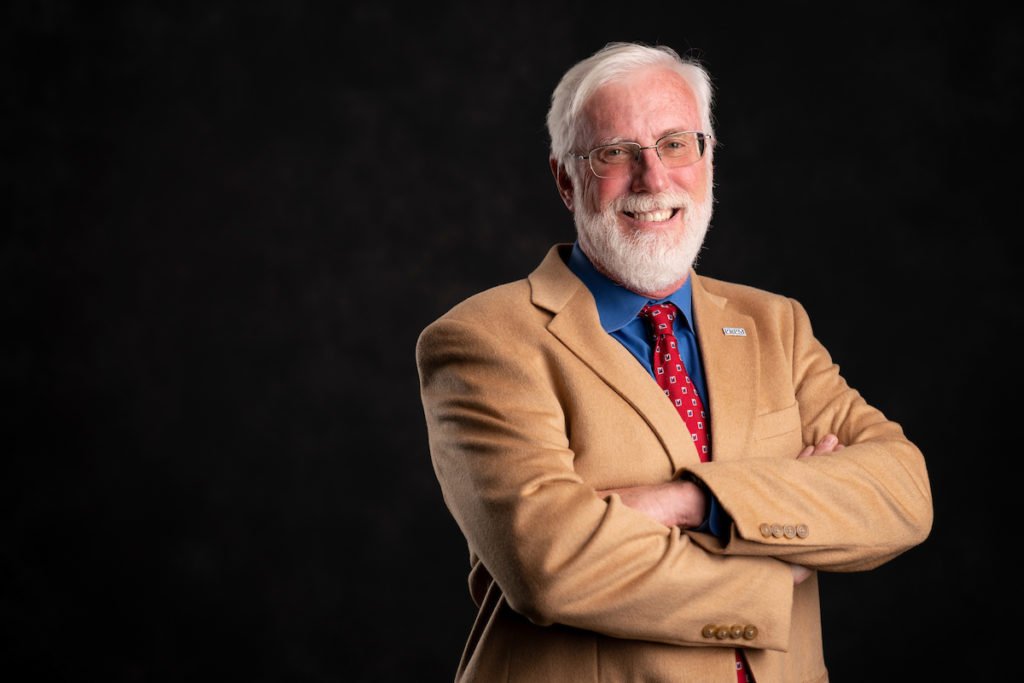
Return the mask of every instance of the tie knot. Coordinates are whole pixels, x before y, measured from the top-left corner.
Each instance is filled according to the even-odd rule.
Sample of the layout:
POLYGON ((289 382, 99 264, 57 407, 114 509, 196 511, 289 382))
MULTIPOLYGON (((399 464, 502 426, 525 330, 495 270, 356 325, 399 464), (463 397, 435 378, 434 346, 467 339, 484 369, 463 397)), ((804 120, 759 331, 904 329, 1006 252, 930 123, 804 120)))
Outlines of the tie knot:
POLYGON ((678 310, 674 304, 665 302, 661 304, 645 305, 638 316, 648 321, 652 333, 656 335, 673 334, 673 324, 675 319, 678 314, 678 310))

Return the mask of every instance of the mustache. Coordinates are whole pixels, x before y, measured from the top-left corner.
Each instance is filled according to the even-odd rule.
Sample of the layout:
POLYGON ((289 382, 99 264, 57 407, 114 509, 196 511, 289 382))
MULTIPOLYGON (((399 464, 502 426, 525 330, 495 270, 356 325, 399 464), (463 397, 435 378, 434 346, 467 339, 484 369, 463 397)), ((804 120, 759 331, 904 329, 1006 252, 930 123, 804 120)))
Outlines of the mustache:
POLYGON ((689 208, 694 202, 688 193, 681 191, 665 191, 655 195, 647 194, 631 194, 617 198, 607 207, 617 212, 627 212, 631 213, 648 212, 666 209, 689 208))

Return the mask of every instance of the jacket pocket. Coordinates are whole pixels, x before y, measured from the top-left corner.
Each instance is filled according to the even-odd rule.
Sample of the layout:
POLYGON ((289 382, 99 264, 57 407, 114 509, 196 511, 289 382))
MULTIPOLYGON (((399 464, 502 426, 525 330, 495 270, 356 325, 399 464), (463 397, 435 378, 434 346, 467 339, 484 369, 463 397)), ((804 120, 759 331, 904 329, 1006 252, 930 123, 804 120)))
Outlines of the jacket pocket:
POLYGON ((762 440, 790 432, 801 428, 799 408, 795 401, 793 404, 785 408, 757 416, 754 427, 754 440, 762 440))

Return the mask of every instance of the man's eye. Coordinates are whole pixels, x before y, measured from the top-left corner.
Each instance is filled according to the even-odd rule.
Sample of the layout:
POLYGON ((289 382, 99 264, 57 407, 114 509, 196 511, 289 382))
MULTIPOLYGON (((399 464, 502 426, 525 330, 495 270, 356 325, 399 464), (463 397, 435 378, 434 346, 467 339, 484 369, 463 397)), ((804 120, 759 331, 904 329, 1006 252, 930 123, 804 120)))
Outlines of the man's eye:
POLYGON ((631 158, 632 156, 628 148, 621 146, 616 146, 614 147, 607 147, 602 150, 599 156, 601 160, 610 163, 620 163, 631 158))

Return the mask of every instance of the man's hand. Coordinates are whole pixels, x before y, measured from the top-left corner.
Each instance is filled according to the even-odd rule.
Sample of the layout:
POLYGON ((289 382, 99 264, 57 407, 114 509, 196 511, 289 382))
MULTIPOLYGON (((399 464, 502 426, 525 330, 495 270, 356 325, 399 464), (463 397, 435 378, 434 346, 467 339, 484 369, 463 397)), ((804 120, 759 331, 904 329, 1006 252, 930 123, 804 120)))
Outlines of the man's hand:
POLYGON ((812 570, 800 565, 794 564, 790 564, 793 577, 793 584, 798 585, 811 576, 812 570))
POLYGON ((598 495, 603 498, 617 493, 624 504, 644 514, 654 520, 668 527, 695 528, 703 522, 708 501, 705 492, 691 480, 675 480, 662 484, 622 488, 596 491, 598 495))
POLYGON ((839 441, 837 436, 830 433, 825 436, 817 445, 805 447, 797 456, 797 460, 806 460, 813 456, 833 453, 841 450, 845 447, 839 441))

